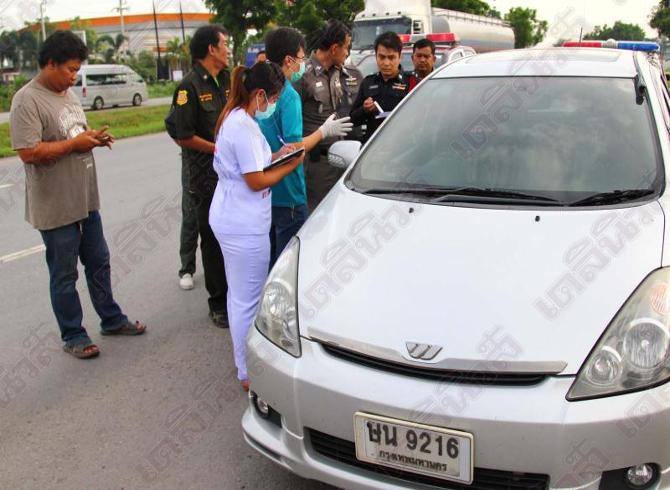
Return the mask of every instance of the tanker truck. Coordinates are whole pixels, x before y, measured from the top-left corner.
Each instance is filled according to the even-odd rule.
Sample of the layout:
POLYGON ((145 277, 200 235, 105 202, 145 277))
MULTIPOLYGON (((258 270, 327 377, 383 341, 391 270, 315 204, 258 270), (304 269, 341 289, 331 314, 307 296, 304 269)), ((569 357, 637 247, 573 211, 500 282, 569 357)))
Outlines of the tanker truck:
POLYGON ((460 38, 460 42, 475 49, 478 53, 506 49, 513 49, 515 40, 513 31, 509 24, 498 19, 470 14, 446 9, 432 8, 430 0, 366 0, 364 10, 356 15, 353 23, 352 58, 359 57, 366 51, 372 50, 375 38, 380 34, 387 31, 393 31, 399 34, 411 34, 454 33, 460 38))

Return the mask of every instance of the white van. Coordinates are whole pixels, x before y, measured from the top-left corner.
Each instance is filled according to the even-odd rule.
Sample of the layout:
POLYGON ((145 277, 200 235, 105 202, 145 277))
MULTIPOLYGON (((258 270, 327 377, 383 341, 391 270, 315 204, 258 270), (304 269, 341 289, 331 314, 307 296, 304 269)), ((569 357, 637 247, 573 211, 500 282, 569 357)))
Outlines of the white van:
POLYGON ((142 101, 148 99, 147 87, 143 78, 129 67, 124 65, 106 64, 98 64, 94 65, 82 65, 73 89, 80 99, 84 107, 90 107, 97 110, 107 107, 130 104, 137 106, 141 105, 142 101))

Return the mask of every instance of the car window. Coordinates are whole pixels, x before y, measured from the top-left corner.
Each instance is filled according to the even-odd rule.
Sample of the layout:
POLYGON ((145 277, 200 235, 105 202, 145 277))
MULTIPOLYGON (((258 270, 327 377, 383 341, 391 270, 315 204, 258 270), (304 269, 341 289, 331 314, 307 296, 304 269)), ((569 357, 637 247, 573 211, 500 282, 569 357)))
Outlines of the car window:
POLYGON ((110 74, 106 76, 105 84, 108 85, 116 85, 123 84, 127 83, 127 75, 122 73, 119 73, 115 74, 110 74))
POLYGON ((463 57, 463 52, 461 51, 456 51, 451 54, 449 61, 452 61, 463 57))
POLYGON ((352 50, 373 49, 375 39, 381 34, 385 32, 392 31, 398 34, 411 34, 412 20, 408 16, 388 19, 377 19, 358 21, 354 23, 352 35, 352 50))
POLYGON ((640 188, 652 182, 660 189, 663 178, 658 151, 658 136, 653 126, 648 101, 637 99, 633 79, 589 78, 504 77, 487 78, 432 79, 413 92, 372 140, 358 161, 347 182, 352 188, 363 189, 375 187, 432 185, 442 187, 469 187, 503 189, 540 194, 567 202, 592 193, 640 188), (408 120, 413 128, 408 131, 408 120))
POLYGON ((377 66, 376 59, 374 55, 369 55, 362 59, 357 67, 361 72, 364 77, 375 73, 378 71, 377 66))
POLYGON ((87 74, 86 77, 87 81, 87 85, 90 86, 102 85, 106 83, 106 81, 107 75, 103 74, 87 74))

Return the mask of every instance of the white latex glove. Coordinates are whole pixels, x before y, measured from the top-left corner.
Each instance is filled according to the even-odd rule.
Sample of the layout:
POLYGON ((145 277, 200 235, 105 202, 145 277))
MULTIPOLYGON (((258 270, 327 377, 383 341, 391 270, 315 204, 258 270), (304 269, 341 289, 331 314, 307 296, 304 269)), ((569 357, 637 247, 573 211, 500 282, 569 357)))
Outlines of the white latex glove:
POLYGON ((319 129, 321 132, 324 139, 335 136, 345 136, 352 131, 353 125, 350 121, 350 117, 335 119, 338 116, 334 113, 325 121, 319 129))

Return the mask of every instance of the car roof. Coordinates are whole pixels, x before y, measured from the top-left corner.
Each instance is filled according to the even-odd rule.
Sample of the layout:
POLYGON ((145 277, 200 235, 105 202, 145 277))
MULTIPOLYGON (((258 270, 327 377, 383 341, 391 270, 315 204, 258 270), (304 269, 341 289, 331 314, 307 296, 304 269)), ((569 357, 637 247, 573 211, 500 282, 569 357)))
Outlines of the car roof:
POLYGON ((580 48, 534 48, 492 52, 468 57, 439 69, 433 78, 478 77, 495 76, 568 76, 633 78, 637 73, 633 59, 637 54, 633 51, 610 49, 580 48))
MULTIPOLYGON (((462 45, 448 46, 438 44, 435 48, 436 48, 436 52, 446 52, 460 48, 463 49, 475 50, 469 46, 462 45)), ((413 51, 413 46, 403 46, 402 52, 404 53, 413 51)))
POLYGON ((116 72, 129 71, 129 67, 125 65, 117 64, 82 64, 81 69, 88 72, 116 72))

